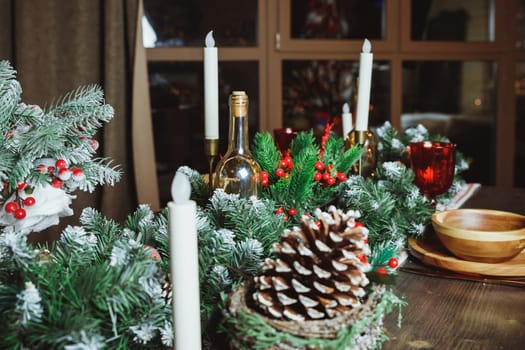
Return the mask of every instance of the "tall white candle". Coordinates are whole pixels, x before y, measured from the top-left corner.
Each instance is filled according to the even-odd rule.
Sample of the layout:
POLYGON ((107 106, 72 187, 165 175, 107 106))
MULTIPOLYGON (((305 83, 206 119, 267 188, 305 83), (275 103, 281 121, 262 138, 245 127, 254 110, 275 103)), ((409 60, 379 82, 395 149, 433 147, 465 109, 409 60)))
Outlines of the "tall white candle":
POLYGON ((219 139, 218 96, 218 91, 219 87, 218 82, 218 57, 217 50, 213 36, 213 31, 210 31, 205 38, 204 59, 204 79, 205 125, 205 139, 219 139))
POLYGON ((178 171, 172 181, 171 192, 174 201, 168 202, 169 216, 168 228, 169 234, 173 298, 173 320, 175 340, 175 349, 201 350, 200 305, 198 259, 198 247, 196 221, 196 203, 190 199, 191 186, 186 175, 178 171))
POLYGON ((343 138, 346 138, 349 133, 351 132, 352 128, 352 114, 350 113, 350 109, 348 103, 344 103, 342 110, 342 120, 343 138))
POLYGON ((362 48, 362 52, 360 55, 359 80, 358 89, 357 91, 358 95, 356 110, 356 124, 355 129, 359 131, 364 131, 368 129, 368 123, 370 99, 371 81, 373 61, 373 55, 371 52, 371 44, 369 40, 365 38, 362 48))

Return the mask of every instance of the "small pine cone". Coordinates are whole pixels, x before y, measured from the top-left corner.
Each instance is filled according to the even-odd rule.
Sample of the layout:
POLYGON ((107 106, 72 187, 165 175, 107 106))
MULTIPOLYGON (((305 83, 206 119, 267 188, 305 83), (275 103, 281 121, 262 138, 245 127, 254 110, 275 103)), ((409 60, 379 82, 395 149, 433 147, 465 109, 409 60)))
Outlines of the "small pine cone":
POLYGON ((262 313, 276 319, 299 321, 310 320, 331 319, 361 305, 365 296, 364 288, 369 282, 365 273, 371 269, 368 263, 363 257, 370 253, 367 243, 368 230, 364 227, 355 225, 356 212, 352 211, 345 213, 331 205, 327 213, 318 209, 315 213, 319 224, 309 217, 304 216, 300 227, 295 227, 291 230, 285 230, 280 241, 273 246, 274 259, 266 259, 260 274, 254 278, 254 285, 250 293, 252 306, 262 313))

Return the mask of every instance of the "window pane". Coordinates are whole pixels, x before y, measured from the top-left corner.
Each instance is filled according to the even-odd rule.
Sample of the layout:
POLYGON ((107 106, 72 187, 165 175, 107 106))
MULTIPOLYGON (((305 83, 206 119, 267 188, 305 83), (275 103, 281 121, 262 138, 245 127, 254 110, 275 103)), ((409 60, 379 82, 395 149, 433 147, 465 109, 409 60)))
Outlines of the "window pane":
POLYGON ((411 34, 412 40, 445 41, 473 42, 488 41, 494 41, 493 25, 494 21, 493 4, 493 0, 462 1, 450 0, 412 0, 411 7, 412 11, 411 34))
MULTIPOLYGON (((176 169, 182 165, 187 165, 203 173, 208 173, 208 166, 203 147, 204 131, 203 68, 201 62, 150 62, 148 67, 149 73, 153 126, 157 171, 159 178, 160 194, 168 197, 160 199, 164 205, 169 199, 169 188, 176 169)), ((249 121, 250 141, 258 128, 259 117, 258 62, 238 61, 219 62, 219 128, 220 132, 219 151, 223 155, 227 149, 229 120, 228 99, 230 93, 234 90, 245 90, 249 97, 249 121)))
POLYGON ((257 0, 224 0, 220 1, 210 0, 172 0, 168 1, 154 0, 144 0, 144 46, 149 47, 176 46, 192 46, 197 47, 204 46, 205 36, 210 30, 214 30, 214 37, 218 46, 257 46, 257 0))
POLYGON ((516 105, 515 145, 515 163, 514 185, 518 187, 525 187, 525 62, 522 62, 517 65, 517 79, 515 83, 516 105))
POLYGON ((335 1, 331 0, 292 0, 291 11, 292 15, 291 22, 291 34, 292 38, 314 39, 360 39, 364 38, 375 39, 384 39, 384 27, 385 5, 383 0, 366 1, 356 0, 335 1))
POLYGON ((489 185, 495 183, 495 156, 496 84, 496 64, 492 62, 477 61, 408 61, 403 63, 403 113, 401 119, 402 129, 421 124, 427 127, 431 134, 439 134, 447 137, 458 145, 458 149, 466 156, 473 160, 469 170, 465 175, 467 181, 479 182, 489 185))
MULTIPOLYGON (((343 103, 348 102, 352 111, 354 111, 356 98, 355 91, 359 65, 359 61, 346 61, 324 60, 313 61, 293 60, 285 60, 282 67, 283 77, 283 127, 291 127, 297 129, 308 129, 313 128, 317 136, 322 135, 326 122, 333 122, 335 117, 334 133, 342 134, 340 119, 343 103)), ((373 68, 372 79, 371 104, 369 118, 369 123, 371 127, 380 125, 390 118, 390 64, 386 62, 376 61, 373 68)))
POLYGON ((516 47, 518 48, 525 49, 525 0, 518 0, 518 11, 516 14, 517 34, 517 38, 516 47))

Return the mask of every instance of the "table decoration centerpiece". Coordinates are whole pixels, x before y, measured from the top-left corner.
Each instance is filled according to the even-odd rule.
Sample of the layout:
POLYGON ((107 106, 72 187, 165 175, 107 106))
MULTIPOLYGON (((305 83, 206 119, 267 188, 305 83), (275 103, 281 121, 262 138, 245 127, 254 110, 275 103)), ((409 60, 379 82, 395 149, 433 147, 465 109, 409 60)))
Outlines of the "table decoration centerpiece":
MULTIPOLYGON (((210 196, 208 184, 197 171, 187 167, 178 169, 189 178, 192 199, 197 203, 196 219, 198 243, 200 306, 203 348, 218 349, 226 343, 262 349, 291 344, 297 348, 316 347, 363 348, 378 347, 386 338, 380 327, 383 317, 395 307, 405 303, 387 287, 393 282, 400 252, 406 245, 407 237, 421 237, 434 209, 413 183, 413 173, 403 162, 407 143, 419 137, 428 138, 423 129, 408 130, 400 136, 388 123, 378 129, 378 158, 377 175, 374 179, 350 174, 349 169, 360 155, 358 148, 344 149, 344 138, 331 134, 329 125, 319 146, 311 131, 297 133, 288 152, 281 153, 269 133, 256 133, 252 148, 254 157, 263 170, 261 177, 263 188, 260 198, 241 198, 216 189, 210 196), (344 322, 331 310, 322 311, 335 323, 336 335, 301 336, 283 328, 278 330, 264 319, 241 308, 233 310, 230 305, 238 290, 257 280, 261 291, 276 256, 284 259, 293 255, 288 248, 322 255, 323 245, 339 259, 329 269, 322 260, 303 265, 306 270, 316 271, 321 277, 302 281, 276 276, 275 280, 308 288, 319 288, 341 307, 353 305, 356 312, 344 322), (337 293, 322 277, 325 270, 343 277, 343 268, 358 272, 351 284, 340 281, 337 293), (347 288, 355 290, 352 298, 341 295, 347 288), (302 240, 319 236, 322 244, 302 240), (338 239, 347 242, 339 247, 338 239)), ((0 62, 1 165, 0 178, 5 181, 1 208, 4 219, 0 235, 0 312, 3 322, 0 332, 0 347, 11 349, 156 349, 173 347, 172 282, 167 208, 156 214, 146 205, 141 205, 122 223, 116 223, 91 207, 83 209, 78 225, 66 227, 56 242, 35 245, 27 240, 28 232, 41 230, 48 225, 25 225, 36 214, 30 211, 32 205, 41 204, 43 218, 62 215, 66 201, 56 202, 55 197, 40 195, 35 186, 62 190, 70 201, 74 190, 93 190, 96 185, 115 183, 121 174, 107 160, 94 158, 96 146, 92 136, 113 115, 111 107, 104 104, 101 90, 94 86, 77 90, 46 110, 21 103, 21 88, 9 63, 0 62), (26 211, 25 218, 15 212, 22 206, 26 211)), ((310 307, 303 315, 316 318, 322 310, 310 307)), ((272 282, 273 291, 280 285, 272 282)))

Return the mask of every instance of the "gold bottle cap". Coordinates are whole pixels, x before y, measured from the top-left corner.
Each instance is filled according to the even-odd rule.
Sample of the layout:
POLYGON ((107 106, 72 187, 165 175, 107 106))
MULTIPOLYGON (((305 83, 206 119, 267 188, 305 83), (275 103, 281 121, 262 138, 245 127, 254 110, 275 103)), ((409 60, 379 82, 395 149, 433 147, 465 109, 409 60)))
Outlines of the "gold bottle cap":
POLYGON ((233 91, 231 95, 229 100, 230 104, 230 108, 234 114, 234 115, 239 117, 248 115, 247 114, 248 98, 248 96, 245 91, 233 91))

